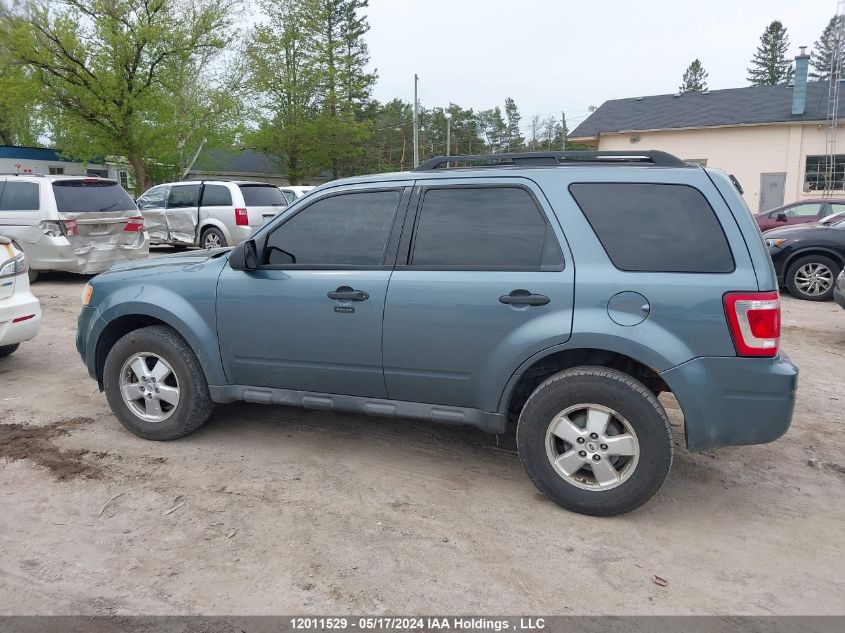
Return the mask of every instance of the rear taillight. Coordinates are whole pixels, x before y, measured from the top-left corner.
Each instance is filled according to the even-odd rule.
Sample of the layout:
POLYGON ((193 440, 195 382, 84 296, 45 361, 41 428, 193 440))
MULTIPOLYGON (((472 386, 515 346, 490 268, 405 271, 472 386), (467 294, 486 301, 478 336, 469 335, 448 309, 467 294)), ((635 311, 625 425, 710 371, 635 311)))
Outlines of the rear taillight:
POLYGON ((144 221, 143 217, 133 217, 128 219, 126 224, 124 228, 124 232, 142 232, 144 229, 144 221))
POLYGON ((739 356, 774 357, 778 354, 780 331, 780 303, 778 291, 771 292, 733 292, 725 294, 723 299, 726 316, 736 351, 739 356))
POLYGON ((43 221, 39 224, 44 234, 51 237, 74 236, 78 234, 77 225, 76 220, 61 220, 57 221, 43 221))
POLYGON ((248 212, 246 208, 235 208, 235 219, 236 225, 241 226, 249 226, 248 212))

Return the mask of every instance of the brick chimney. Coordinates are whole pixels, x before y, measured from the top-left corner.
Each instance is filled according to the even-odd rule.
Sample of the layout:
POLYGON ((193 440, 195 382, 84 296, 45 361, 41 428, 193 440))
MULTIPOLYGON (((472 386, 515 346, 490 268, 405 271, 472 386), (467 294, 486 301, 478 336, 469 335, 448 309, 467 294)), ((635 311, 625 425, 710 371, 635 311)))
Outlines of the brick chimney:
POLYGON ((806 52, 806 46, 801 46, 799 55, 795 57, 795 67, 794 71, 792 107, 791 112, 793 116, 805 115, 806 97, 806 88, 810 56, 806 52))

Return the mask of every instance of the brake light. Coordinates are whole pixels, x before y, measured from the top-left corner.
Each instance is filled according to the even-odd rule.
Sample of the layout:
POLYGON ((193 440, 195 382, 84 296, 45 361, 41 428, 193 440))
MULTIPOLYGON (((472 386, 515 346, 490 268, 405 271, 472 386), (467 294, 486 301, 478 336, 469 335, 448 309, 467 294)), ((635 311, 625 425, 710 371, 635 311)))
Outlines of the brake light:
POLYGON ((246 208, 235 208, 235 217, 236 225, 241 226, 249 226, 248 212, 246 208))
POLYGON ((739 356, 764 357, 774 357, 778 354, 781 323, 780 318, 780 303, 778 291, 770 292, 733 292, 725 294, 723 300, 725 312, 736 351, 739 356))
POLYGON ((78 228, 76 220, 61 220, 60 222, 64 235, 69 236, 73 236, 78 235, 78 228))
POLYGON ((128 219, 126 224, 124 228, 124 232, 142 232, 144 229, 144 217, 133 217, 128 219))

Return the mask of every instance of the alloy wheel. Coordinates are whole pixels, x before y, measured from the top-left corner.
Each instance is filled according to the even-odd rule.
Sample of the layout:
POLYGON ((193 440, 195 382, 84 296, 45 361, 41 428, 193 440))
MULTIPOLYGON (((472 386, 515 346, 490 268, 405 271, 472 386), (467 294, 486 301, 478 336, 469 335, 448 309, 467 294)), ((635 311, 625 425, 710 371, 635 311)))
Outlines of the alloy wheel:
POLYGON ((802 266, 796 271, 794 279, 796 287, 802 292, 810 296, 816 296, 824 294, 830 289, 833 284, 833 273, 826 265, 819 263, 807 263, 802 266))
POLYGON ((180 399, 180 387, 172 366, 159 355, 151 353, 136 353, 124 363, 120 376, 120 392, 124 402, 135 415, 148 422, 162 422, 170 417, 176 409, 180 399))

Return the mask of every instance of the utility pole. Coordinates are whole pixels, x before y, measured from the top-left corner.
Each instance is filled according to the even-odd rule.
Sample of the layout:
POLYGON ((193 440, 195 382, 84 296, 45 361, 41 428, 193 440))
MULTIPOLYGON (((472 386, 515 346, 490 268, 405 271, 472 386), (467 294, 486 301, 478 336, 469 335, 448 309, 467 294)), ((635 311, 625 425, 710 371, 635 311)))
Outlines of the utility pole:
POLYGON ((419 142, 419 133, 418 126, 419 128, 418 113, 418 75, 414 73, 414 101, 413 124, 413 162, 415 169, 419 164, 419 156, 418 152, 419 142))
POLYGON ((566 150, 567 132, 565 116, 565 113, 562 109, 561 113, 562 121, 561 133, 562 135, 562 145, 561 150, 564 151, 566 150))
POLYGON ((446 146, 446 155, 447 157, 451 155, 450 148, 451 124, 451 114, 447 112, 445 116, 447 123, 446 146))

